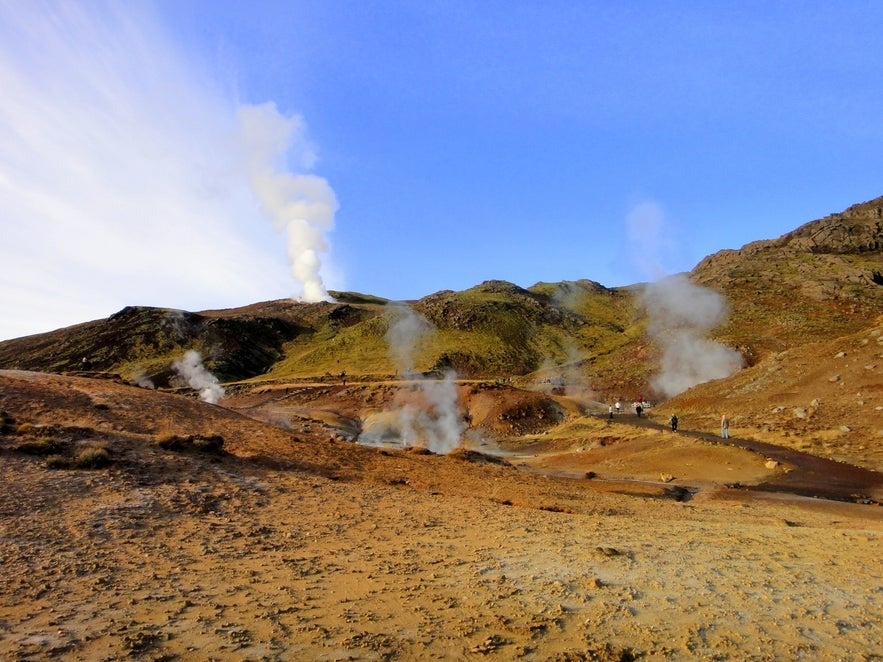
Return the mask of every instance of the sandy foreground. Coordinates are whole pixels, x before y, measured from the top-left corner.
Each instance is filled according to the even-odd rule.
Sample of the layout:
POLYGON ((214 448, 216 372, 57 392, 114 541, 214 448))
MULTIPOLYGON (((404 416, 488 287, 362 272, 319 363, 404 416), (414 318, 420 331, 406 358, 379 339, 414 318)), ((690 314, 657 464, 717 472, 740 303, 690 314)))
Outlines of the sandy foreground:
MULTIPOLYGON (((313 660, 460 659, 599 660, 656 659, 883 660, 883 507, 727 489, 703 489, 684 502, 665 485, 632 485, 534 475, 521 469, 452 458, 363 449, 339 442, 298 443, 295 454, 313 453, 311 463, 275 463, 243 453, 216 456, 159 449, 142 431, 118 431, 108 438, 96 417, 92 433, 114 441, 114 464, 99 470, 50 469, 39 459, 14 451, 6 441, 0 454, 0 555, 3 589, 0 599, 0 653, 4 659, 313 660), (320 469, 322 452, 344 459, 332 471, 320 469)), ((234 415, 218 411, 214 425, 234 441, 234 415)), ((36 418, 6 383, 6 407, 36 418)), ((247 432, 270 448, 274 433, 255 426, 247 432)), ((122 391, 114 396, 121 410, 129 406, 122 391)), ((102 405, 95 416, 111 415, 102 405)))
POLYGON ((124 474, 33 470, 26 460, 4 457, 2 467, 2 560, 4 588, 0 611, 0 648, 7 659, 114 659, 131 655, 152 659, 459 659, 484 656, 499 659, 878 659, 883 656, 883 568, 880 561, 882 521, 859 505, 707 501, 680 501, 588 493, 580 512, 557 512, 476 497, 446 496, 399 486, 352 484, 292 472, 252 471, 228 462, 180 468, 193 474, 174 483, 143 484, 124 474))

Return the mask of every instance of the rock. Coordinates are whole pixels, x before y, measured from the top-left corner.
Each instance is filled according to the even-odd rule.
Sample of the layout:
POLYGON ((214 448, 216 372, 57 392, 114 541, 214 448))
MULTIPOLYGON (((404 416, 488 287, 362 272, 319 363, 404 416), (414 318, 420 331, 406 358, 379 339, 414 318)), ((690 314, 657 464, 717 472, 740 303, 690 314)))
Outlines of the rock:
POLYGON ((772 459, 768 459, 765 463, 765 467, 768 469, 773 470, 777 469, 780 465, 781 464, 777 461, 772 459))
POLYGON ((834 383, 838 382, 842 379, 840 375, 834 375, 828 379, 829 382, 834 383))
POLYGON ((665 473, 661 473, 659 477, 660 477, 660 481, 665 482, 663 483, 668 483, 674 480, 676 478, 671 474, 665 473))
POLYGON ((815 398, 811 401, 810 406, 814 408, 818 408, 822 403, 822 400, 819 398, 815 398))
POLYGON ((495 651, 506 644, 508 641, 499 635, 494 634, 486 639, 480 644, 473 646, 470 652, 485 655, 495 651))
POLYGON ((845 351, 841 351, 837 353, 834 358, 843 358, 847 356, 847 354, 845 351))
POLYGON ((796 418, 803 419, 807 419, 807 409, 799 407, 793 409, 793 413, 796 418))
POLYGON ((845 425, 841 425, 839 429, 841 430, 839 431, 846 433, 851 432, 851 428, 850 427, 845 425))

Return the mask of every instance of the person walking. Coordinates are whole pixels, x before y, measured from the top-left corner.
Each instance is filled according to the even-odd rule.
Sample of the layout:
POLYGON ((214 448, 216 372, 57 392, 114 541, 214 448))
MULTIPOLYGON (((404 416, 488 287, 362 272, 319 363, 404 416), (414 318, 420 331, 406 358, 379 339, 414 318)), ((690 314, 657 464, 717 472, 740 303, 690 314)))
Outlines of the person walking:
POLYGON ((729 425, 730 421, 726 414, 723 414, 721 421, 721 437, 724 439, 728 439, 730 435, 729 434, 729 425))
POLYGON ((677 432, 678 428, 678 418, 676 414, 673 414, 670 419, 670 424, 672 433, 673 432, 677 432))

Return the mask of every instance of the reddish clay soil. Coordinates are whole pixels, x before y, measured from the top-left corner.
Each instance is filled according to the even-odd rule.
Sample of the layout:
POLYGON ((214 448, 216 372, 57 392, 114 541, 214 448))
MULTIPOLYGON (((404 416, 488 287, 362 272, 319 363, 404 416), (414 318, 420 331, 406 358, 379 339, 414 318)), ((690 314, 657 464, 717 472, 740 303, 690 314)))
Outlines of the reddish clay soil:
POLYGON ((216 407, 182 395, 143 390, 113 380, 0 371, 0 408, 5 413, 0 445, 0 550, 4 587, 0 608, 0 651, 5 659, 314 659, 318 660, 441 659, 615 660, 632 659, 875 659, 883 656, 883 567, 879 562, 883 512, 877 473, 744 439, 722 442, 688 424, 676 435, 662 427, 663 413, 639 421, 627 414, 609 423, 585 404, 494 385, 460 384, 459 401, 469 418, 468 448, 441 457, 418 449, 370 448, 346 440, 369 414, 401 404, 401 385, 380 383, 339 385, 281 384, 237 387, 216 407), (79 468, 78 461, 97 448, 108 462, 97 468, 79 468), (203 439, 222 438, 220 452, 200 444, 203 439))

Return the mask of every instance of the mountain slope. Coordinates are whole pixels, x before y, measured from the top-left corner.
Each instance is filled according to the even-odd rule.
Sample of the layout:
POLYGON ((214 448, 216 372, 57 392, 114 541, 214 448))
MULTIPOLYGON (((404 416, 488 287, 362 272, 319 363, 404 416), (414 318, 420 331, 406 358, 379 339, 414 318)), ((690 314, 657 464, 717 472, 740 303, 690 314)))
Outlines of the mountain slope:
MULTIPOLYGON (((0 367, 60 372, 80 370, 85 356, 94 370, 118 373, 130 380, 144 374, 160 386, 171 382, 170 364, 190 348, 200 351, 208 368, 222 380, 320 378, 345 371, 352 376, 390 376, 407 369, 428 373, 452 369, 467 378, 519 378, 524 383, 546 380, 569 380, 589 385, 607 397, 632 397, 649 392, 648 383, 659 362, 659 350, 647 336, 641 286, 610 289, 589 280, 537 284, 529 288, 492 280, 460 292, 441 291, 411 303, 411 309, 427 320, 434 330, 414 339, 407 366, 393 358, 403 343, 387 335, 401 314, 401 306, 367 294, 335 292, 337 303, 302 304, 291 301, 272 301, 234 309, 196 313, 152 308, 127 308, 107 319, 0 343, 0 367)), ((853 334, 872 324, 883 304, 883 197, 803 225, 777 239, 753 242, 737 250, 724 250, 703 259, 689 275, 690 280, 724 294, 732 311, 727 323, 712 331, 714 340, 740 350, 747 366, 791 348, 853 334)))
POLYGON ((202 353, 206 366, 224 381, 243 379, 262 374, 282 358, 284 344, 302 335, 333 334, 336 330, 371 316, 376 304, 314 304, 306 306, 287 301, 273 301, 235 309, 194 313, 179 310, 145 307, 127 307, 105 319, 93 321, 47 333, 7 341, 0 344, 0 365, 6 368, 58 372, 67 372, 85 369, 118 373, 131 380, 143 375, 159 385, 167 385, 171 375, 171 364, 191 348, 202 353))
POLYGON ((717 290, 726 296, 732 308, 730 320, 719 332, 719 338, 728 345, 744 347, 752 360, 802 344, 854 333, 871 323, 883 307, 883 197, 853 206, 846 210, 806 224, 776 239, 753 242, 737 250, 724 250, 704 258, 690 274, 693 281, 717 290))

